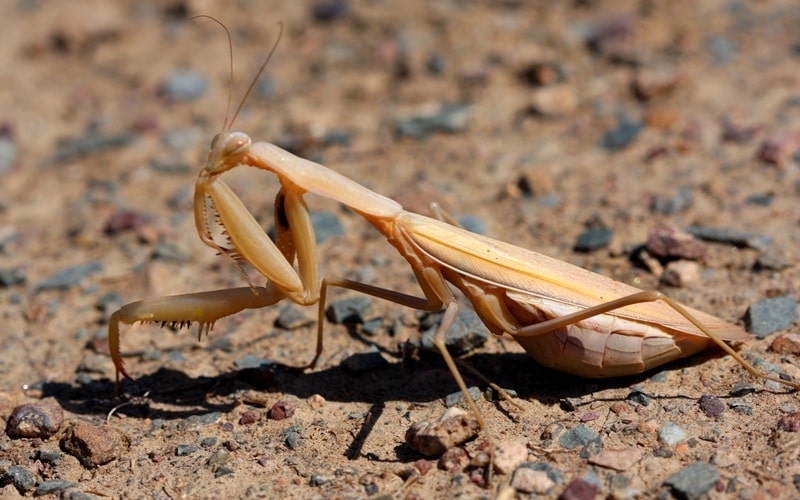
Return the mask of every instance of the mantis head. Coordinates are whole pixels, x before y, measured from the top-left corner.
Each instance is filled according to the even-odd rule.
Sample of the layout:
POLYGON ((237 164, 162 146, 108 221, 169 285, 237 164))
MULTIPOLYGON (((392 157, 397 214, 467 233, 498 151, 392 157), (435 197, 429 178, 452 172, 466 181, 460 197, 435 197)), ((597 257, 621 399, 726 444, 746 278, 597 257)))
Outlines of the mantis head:
POLYGON ((246 134, 242 132, 234 132, 224 131, 217 134, 212 141, 211 146, 206 164, 200 176, 214 177, 240 164, 241 160, 247 153, 252 142, 251 138, 246 134))

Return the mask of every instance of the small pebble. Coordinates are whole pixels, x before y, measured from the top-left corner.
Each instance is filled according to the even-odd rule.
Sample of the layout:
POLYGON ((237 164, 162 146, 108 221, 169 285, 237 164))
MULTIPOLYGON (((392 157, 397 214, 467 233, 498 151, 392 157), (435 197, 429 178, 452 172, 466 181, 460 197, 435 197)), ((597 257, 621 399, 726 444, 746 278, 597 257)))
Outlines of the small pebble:
POLYGON ((649 405, 651 400, 650 396, 642 389, 638 387, 633 387, 630 392, 625 399, 631 401, 635 402, 645 407, 649 405))
POLYGON ((24 284, 27 278, 23 269, 21 268, 14 268, 10 269, 0 269, 0 288, 5 288, 24 284))
POLYGON ((273 364, 265 358, 251 354, 245 354, 239 358, 234 361, 234 366, 239 370, 251 368, 259 368, 273 364))
POLYGON ((370 311, 372 304, 372 298, 362 295, 350 297, 332 302, 326 307, 326 318, 334 324, 359 324, 364 322, 365 315, 370 311))
POLYGON ((93 468, 107 463, 121 456, 130 446, 130 441, 126 435, 110 425, 103 425, 97 426, 86 423, 77 423, 68 429, 61 443, 64 450, 75 457, 87 468, 93 468))
POLYGON ((698 401, 698 404, 703 413, 710 417, 715 417, 720 415, 725 409, 725 405, 718 397, 711 395, 702 395, 698 401))
POLYGON ((787 134, 776 134, 764 140, 758 153, 758 159, 767 163, 774 165, 781 166, 792 160, 800 147, 800 138, 787 134))
POLYGON ((59 145, 55 153, 46 164, 56 166, 99 151, 127 146, 139 139, 136 133, 125 133, 110 135, 100 135, 95 132, 91 132, 79 138, 67 141, 59 145))
POLYGON ((715 64, 722 66, 727 64, 735 55, 738 49, 736 43, 728 37, 720 35, 709 36, 707 42, 707 46, 710 53, 715 64))
POLYGON ((785 354, 800 355, 800 334, 786 334, 775 337, 769 349, 776 353, 785 354))
POLYGON ((241 414, 239 421, 239 425, 250 425, 259 421, 261 416, 256 412, 251 410, 247 410, 241 414))
POLYGON ((731 142, 741 144, 747 143, 754 138, 761 128, 760 126, 747 126, 735 123, 726 119, 723 124, 723 131, 721 139, 726 142, 731 142))
POLYGON ((13 438, 38 438, 45 439, 54 435, 59 429, 63 421, 64 416, 63 409, 59 406, 47 403, 40 402, 17 406, 12 412, 7 422, 6 431, 9 436, 13 438))
POLYGON ((680 213, 692 206, 694 199, 694 194, 692 190, 688 188, 678 188, 674 194, 667 198, 659 196, 654 197, 650 205, 651 211, 665 215, 672 215, 680 213))
POLYGON ((766 207, 771 205, 773 200, 774 200, 775 194, 771 192, 767 193, 756 194, 748 196, 745 200, 747 204, 766 207))
POLYGON ((34 492, 35 497, 60 493, 70 489, 79 487, 79 484, 65 480, 55 479, 57 480, 50 480, 42 481, 37 487, 34 492))
POLYGON ((405 437, 406 443, 413 449, 427 456, 433 457, 442 455, 446 451, 476 436, 480 430, 480 426, 474 415, 459 408, 454 407, 449 409, 439 418, 435 420, 414 423, 407 431, 405 437))
POLYGON ((701 243, 697 241, 692 234, 670 226, 660 225, 650 229, 646 246, 649 253, 657 257, 664 259, 679 259, 696 260, 702 258, 705 253, 705 249, 701 243))
POLYGON ((766 236, 756 234, 734 229, 697 226, 691 226, 683 229, 687 232, 702 240, 719 243, 727 243, 737 247, 750 248, 758 250, 763 250, 771 245, 772 239, 766 236))
POLYGON ((306 314, 305 310, 292 303, 283 306, 280 310, 277 318, 275 322, 275 326, 288 330, 295 330, 312 324, 315 320, 306 314))
POLYGON ((87 263, 81 264, 63 269, 45 280, 40 282, 33 287, 36 292, 44 290, 64 290, 76 285, 86 277, 102 271, 103 267, 102 263, 98 261, 92 261, 87 263))
POLYGON ((229 451, 223 448, 220 448, 213 453, 208 459, 206 463, 211 467, 215 467, 223 465, 229 461, 231 457, 231 455, 229 451))
POLYGON ((604 136, 601 142, 601 146, 609 152, 616 152, 630 145, 644 128, 644 124, 640 122, 634 122, 623 120, 616 128, 607 132, 604 136))
POLYGON ((667 479, 664 484, 671 487, 679 496, 691 500, 698 499, 710 492, 720 478, 719 473, 715 467, 705 462, 697 461, 690 465, 685 467, 667 479))
POLYGON ((303 444, 300 433, 300 429, 297 425, 293 425, 287 429, 284 433, 285 444, 290 450, 294 450, 303 444))
MULTIPOLYGON (((677 128, 677 125, 682 118, 681 111, 673 107, 657 106, 653 106, 646 112, 645 121, 647 126, 663 131, 671 131, 677 128)), ((648 161, 665 156, 671 155, 673 150, 667 146, 662 144, 653 146, 649 149, 645 157, 648 161)))
POLYGON ((486 230, 486 225, 484 221, 479 218, 471 215, 467 215, 460 218, 458 222, 462 227, 468 231, 478 234, 485 234, 486 230))
POLYGON ((463 470, 468 465, 470 461, 469 455, 464 448, 456 446, 445 451, 438 461, 438 468, 445 471, 454 472, 463 470))
POLYGON ((632 63, 632 44, 633 38, 632 34, 636 27, 634 17, 624 14, 618 14, 599 21, 591 28, 584 41, 591 52, 610 61, 618 62, 627 61, 632 63))
POLYGON ((428 72, 432 75, 439 75, 443 74, 447 66, 445 58, 441 54, 436 53, 432 54, 426 59, 425 66, 428 72))
POLYGON ((568 450, 572 450, 577 448, 581 448, 592 442, 601 440, 600 439, 599 435, 593 430, 581 424, 580 424, 567 431, 559 437, 558 442, 560 446, 568 450))
POLYGON ((546 118, 563 118, 574 114, 578 109, 580 104, 577 91, 572 84, 562 84, 542 87, 533 90, 530 100, 530 113, 546 118))
POLYGON ((751 304, 747 311, 745 319, 749 327, 749 331, 760 339, 762 339, 774 332, 788 328, 794 324, 800 317, 798 313, 798 305, 796 300, 789 296, 781 296, 764 299, 755 303, 751 304))
POLYGON ((152 221, 152 217, 139 211, 122 209, 115 212, 107 219, 103 229, 106 235, 115 235, 125 231, 134 230, 138 229, 148 224, 152 221))
POLYGON ((781 271, 794 265, 795 261, 788 254, 784 249, 776 245, 772 245, 760 252, 755 265, 755 269, 758 270, 781 271))
MULTIPOLYGON (((446 334, 445 344, 452 355, 457 356, 465 354, 481 346, 488 340, 490 333, 478 315, 471 309, 461 309, 458 314, 452 326, 446 334)), ((426 325, 431 325, 423 332, 418 341, 423 347, 430 350, 434 350, 433 337, 438 329, 442 314, 427 314, 420 323, 420 328, 426 328, 426 325)))
POLYGON ((19 154, 19 148, 15 140, 10 134, 6 133, 7 134, 0 134, 0 177, 1 177, 10 171, 12 167, 16 164, 19 154))
POLYGON ((729 394, 734 397, 738 397, 754 393, 757 389, 753 384, 746 382, 738 382, 732 387, 729 394))
POLYGON ((642 450, 632 447, 621 450, 603 450, 593 456, 589 457, 588 462, 592 464, 622 472, 627 470, 642 459, 643 455, 642 450))
POLYGON ((784 416, 779 420, 778 427, 781 430, 789 432, 796 432, 800 431, 800 412, 796 412, 784 416))
POLYGON ((186 444, 177 445, 175 452, 176 456, 187 456, 192 454, 200 449, 197 445, 186 444))
POLYGON ((657 383, 662 382, 666 382, 667 380, 667 371, 661 371, 657 372, 650 376, 649 381, 657 383))
POLYGON ((311 7, 311 14, 314 20, 323 23, 329 23, 339 19, 346 18, 350 12, 350 4, 349 0, 316 0, 311 7))
POLYGON ((547 425, 540 436, 543 441, 550 441, 554 439, 560 435, 564 429, 564 427, 561 423, 555 422, 547 425))
POLYGON ((572 480, 559 496, 559 500, 591 500, 595 498, 600 488, 596 483, 586 481, 584 478, 579 477, 572 480))
POLYGON ((53 451, 43 450, 39 449, 36 454, 36 459, 42 462, 53 466, 57 466, 62 462, 63 454, 57 451, 53 451))
POLYGON ((592 410, 581 415, 580 420, 582 422, 587 422, 591 421, 596 420, 600 418, 600 414, 596 411, 592 410))
POLYGON ((7 468, 4 474, 0 475, 0 484, 5 484, 9 483, 13 484, 20 494, 25 494, 34 488, 36 481, 36 476, 31 472, 25 468, 20 466, 12 465, 7 468))
MULTIPOLYGON (((184 262, 186 258, 180 247, 173 242, 169 241, 159 241, 156 245, 151 254, 152 259, 165 262, 180 263, 184 262)), ((140 240, 142 237, 142 233, 140 230, 140 240)))
POLYGON ((293 417, 295 413, 294 407, 289 403, 285 401, 279 401, 274 403, 268 412, 269 418, 273 420, 282 420, 293 417))
POLYGON ((463 132, 466 128, 470 112, 470 107, 465 104, 458 104, 446 103, 441 105, 440 109, 436 114, 419 116, 397 121, 395 125, 395 134, 399 137, 409 137, 415 139, 423 139, 436 132, 453 133, 463 132))
POLYGON ((727 404, 731 409, 737 413, 744 415, 753 415, 753 409, 751 405, 738 401, 732 401, 727 404))
POLYGON ((309 483, 311 486, 318 487, 323 486, 330 483, 334 480, 334 476, 324 475, 320 475, 316 474, 311 476, 309 483))
MULTIPOLYGON (((444 398, 445 406, 448 408, 464 403, 464 395, 459 389, 459 391, 449 394, 444 398)), ((481 395, 481 390, 477 387, 473 386, 468 388, 469 397, 474 401, 477 401, 481 395)))
POLYGON ((340 220, 334 213, 326 211, 315 211, 311 213, 311 220, 314 230, 316 243, 319 244, 333 237, 341 236, 346 232, 340 220))
POLYGON ((383 330, 383 318, 377 317, 365 321, 360 327, 360 331, 366 335, 371 336, 375 336, 383 330))
MULTIPOLYGON (((150 158, 149 166, 153 171, 162 174, 166 174, 179 176, 188 174, 193 170, 193 166, 180 157, 174 156, 165 156, 165 157, 150 158)), ((173 206, 182 201, 178 198, 172 197, 168 203, 173 206)))
POLYGON ((670 94, 678 87, 682 80, 681 74, 673 68, 657 66, 651 67, 642 67, 637 73, 633 83, 633 89, 637 97, 643 101, 650 101, 657 97, 665 96, 670 94))
POLYGON ((493 465, 496 471, 501 474, 509 474, 515 470, 518 466, 526 461, 528 456, 527 446, 521 440, 506 440, 496 443, 493 460, 493 465))
POLYGON ((170 130, 163 133, 161 137, 161 141, 164 146, 171 150, 187 150, 193 148, 206 139, 202 128, 198 127, 189 127, 170 130))
POLYGON ((579 235, 576 243, 573 248, 577 252, 590 252, 608 246, 613 236, 613 232, 610 228, 600 227, 586 230, 579 235))
POLYGON ((325 407, 327 403, 324 397, 318 394, 314 394, 308 397, 307 401, 309 405, 312 409, 319 410, 325 407))
POLYGON ((546 86, 556 84, 564 81, 567 76, 564 68, 557 64, 549 63, 535 62, 524 67, 519 71, 518 76, 524 83, 534 87, 546 86))
POLYGON ((208 85, 208 80, 203 74, 189 70, 174 70, 161 85, 161 94, 168 99, 175 101, 192 101, 198 99, 206 92, 208 85))
POLYGON ((389 365, 388 361, 382 356, 377 346, 373 345, 363 351, 352 355, 343 360, 342 364, 347 371, 352 374, 358 374, 370 371, 374 371, 385 367, 389 365))
MULTIPOLYGON (((492 387, 487 387, 483 393, 484 399, 490 402, 496 402, 505 401, 506 397, 492 387)), ((516 398, 518 394, 515 390, 511 389, 502 388, 508 397, 512 398, 516 398)))
POLYGON ((701 279, 701 268, 700 264, 694 261, 684 260, 670 261, 665 267, 664 270, 659 278, 660 282, 666 285, 678 288, 687 286, 697 282, 701 279))
POLYGON ((658 432, 658 437, 659 441, 669 446, 674 446, 686 439, 686 433, 679 424, 668 422, 661 426, 658 432))
POLYGON ((544 462, 527 462, 520 465, 514 472, 511 482, 511 486, 524 493, 529 493, 546 494, 554 487, 563 483, 564 479, 562 473, 556 469, 551 464, 544 462))
POLYGON ((233 475, 235 471, 230 467, 224 466, 220 466, 222 467, 217 468, 215 472, 214 473, 214 478, 218 478, 229 475, 233 475))

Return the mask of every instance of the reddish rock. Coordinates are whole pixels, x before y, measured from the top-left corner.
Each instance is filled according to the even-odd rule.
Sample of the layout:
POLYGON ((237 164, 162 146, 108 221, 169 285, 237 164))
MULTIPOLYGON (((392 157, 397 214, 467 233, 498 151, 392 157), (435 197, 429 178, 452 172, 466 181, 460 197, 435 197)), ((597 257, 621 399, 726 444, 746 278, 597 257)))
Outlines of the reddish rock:
POLYGON ((439 456, 449 449, 466 441, 477 435, 480 426, 474 415, 458 408, 454 407, 446 411, 439 419, 432 421, 419 422, 412 425, 406 433, 406 442, 414 449, 427 456, 439 456))
POLYGON ((703 257, 705 253, 705 249, 701 243, 690 234, 676 228, 662 225, 653 228, 649 231, 647 244, 646 246, 649 253, 657 257, 674 259, 678 258, 692 260, 696 260, 703 257))
POLYGON ((74 456, 87 468, 94 468, 112 461, 120 457, 130 446, 130 439, 120 431, 109 425, 103 425, 97 426, 86 423, 78 423, 69 428, 61 442, 62 447, 65 451, 74 456))
POLYGON ((789 432, 796 432, 800 431, 800 412, 795 412, 784 416, 779 420, 778 427, 781 430, 789 432))
POLYGON ((288 402, 282 401, 278 401, 271 407, 268 413, 270 419, 275 420, 282 420, 293 417, 296 410, 288 402))
POLYGON ((50 437, 58 431, 63 421, 63 410, 60 406, 44 403, 34 403, 17 406, 13 411, 9 418, 6 431, 9 436, 13 438, 38 438, 45 439, 50 437))

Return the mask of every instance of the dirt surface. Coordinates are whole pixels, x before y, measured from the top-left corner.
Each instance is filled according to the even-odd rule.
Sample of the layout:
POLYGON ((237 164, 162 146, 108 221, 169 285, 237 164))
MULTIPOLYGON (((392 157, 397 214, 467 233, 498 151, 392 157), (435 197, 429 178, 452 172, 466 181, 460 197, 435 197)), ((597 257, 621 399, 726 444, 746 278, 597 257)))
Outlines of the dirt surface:
MULTIPOLYGON (((0 497, 31 496, 44 485, 69 498, 378 497, 393 495, 403 498, 525 496, 521 473, 499 472, 486 487, 480 466, 443 469, 404 444, 408 426, 444 414, 443 397, 458 390, 439 357, 429 355, 402 357, 404 342, 418 337, 419 314, 375 299, 366 319, 384 318, 374 333, 327 323, 321 364, 302 373, 286 368, 310 361, 315 334, 314 309, 295 308, 305 320, 289 329, 274 325, 282 306, 221 319, 207 340, 151 326, 122 326, 122 351, 135 382, 123 381, 120 398, 113 397, 114 370, 105 341, 109 315, 122 304, 143 298, 245 285, 238 269, 199 242, 192 217, 192 188, 212 138, 222 125, 228 96, 229 60, 225 33, 209 20, 188 21, 192 15, 211 14, 230 27, 235 55, 234 106, 284 23, 285 32, 274 58, 233 127, 311 158, 423 214, 432 200, 460 219, 468 215, 492 237, 585 267, 644 289, 659 289, 681 302, 738 323, 750 304, 772 296, 798 297, 800 92, 800 9, 795 1, 557 2, 404 1, 302 2, 7 1, 0 27, 0 150, 0 315, 0 416, 6 423, 17 406, 35 402, 65 413, 53 437, 0 438, 0 497), (703 242, 697 279, 679 287, 659 284, 660 260, 636 258, 650 231, 662 224, 739 230, 769 238, 769 245, 703 242), (97 445, 108 444, 110 461, 96 466, 74 440, 107 421, 97 445), (387 363, 355 373, 342 360, 375 344, 387 363), (586 228, 612 230, 611 243, 586 253, 574 250, 586 228), (451 130, 400 132, 434 114, 451 130), (51 278, 76 265, 82 273, 60 285, 51 278), (176 78, 185 90, 168 90, 176 78)), ((539 367, 511 340, 493 339, 464 357, 501 387, 512 389, 522 409, 478 399, 493 440, 523 443, 549 497, 580 490, 576 496, 786 498, 798 495, 797 394, 752 378, 731 357, 709 352, 641 376, 608 381, 579 379, 539 367), (562 439, 576 428, 593 431, 590 444, 569 450, 562 439), (599 449, 620 451, 615 469, 595 457, 599 449), (682 487, 673 474, 701 471, 682 487), (670 441, 670 422, 686 435, 670 441), (730 393, 738 382, 748 382, 752 390, 730 393)), ((323 274, 359 280, 418 295, 409 266, 365 221, 331 201, 308 195, 310 209, 332 213, 345 230, 318 246, 323 274)), ((239 169, 225 178, 265 227, 270 227, 277 180, 265 172, 239 169)), ((776 335, 742 345, 744 355, 800 379, 798 355, 770 351, 774 336, 799 332, 796 324, 776 335)), ((464 445, 473 457, 486 435, 464 445)), ((468 384, 485 389, 485 382, 467 375, 468 384)), ((333 291, 331 301, 356 294, 333 291)))

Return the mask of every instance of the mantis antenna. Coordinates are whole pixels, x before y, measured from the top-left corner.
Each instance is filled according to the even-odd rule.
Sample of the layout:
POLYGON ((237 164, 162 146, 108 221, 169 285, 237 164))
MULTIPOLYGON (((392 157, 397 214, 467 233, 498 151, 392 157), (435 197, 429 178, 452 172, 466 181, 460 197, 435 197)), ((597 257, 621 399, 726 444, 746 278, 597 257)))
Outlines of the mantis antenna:
POLYGON ((232 100, 233 82, 233 58, 232 37, 230 31, 224 23, 210 15, 200 14, 189 19, 194 20, 201 18, 206 18, 218 24, 225 32, 228 40, 229 50, 229 59, 230 63, 229 70, 229 80, 228 85, 229 89, 227 103, 225 118, 222 128, 223 131, 230 131, 234 124, 250 94, 272 58, 282 38, 284 30, 284 26, 282 21, 278 21, 279 32, 274 44, 249 85, 238 106, 233 116, 229 121, 232 100))

